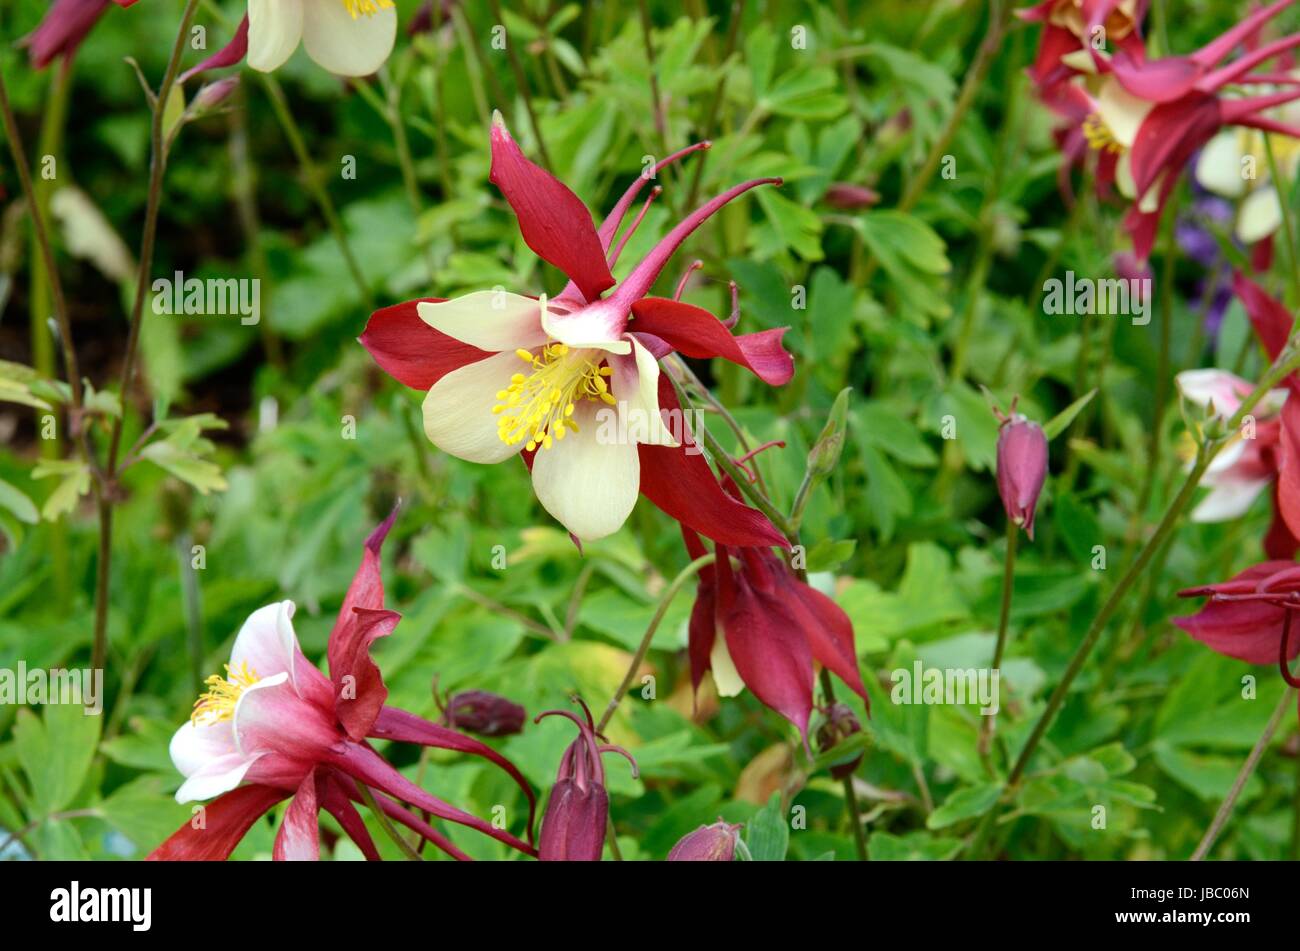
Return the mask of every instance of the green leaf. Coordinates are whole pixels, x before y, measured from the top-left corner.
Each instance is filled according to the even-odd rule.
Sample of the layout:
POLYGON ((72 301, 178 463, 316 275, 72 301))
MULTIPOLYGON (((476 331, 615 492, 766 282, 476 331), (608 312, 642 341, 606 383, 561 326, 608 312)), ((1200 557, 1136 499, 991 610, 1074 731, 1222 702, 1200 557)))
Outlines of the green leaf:
POLYGON ((101 716, 87 714, 80 703, 49 704, 43 707, 43 720, 27 708, 19 709, 14 730, 14 738, 18 760, 26 775, 33 794, 33 810, 40 818, 65 808, 71 803, 85 781, 93 759, 99 737, 101 716))
POLYGON ((0 506, 11 512, 21 521, 31 524, 36 524, 40 517, 36 507, 29 497, 20 490, 4 480, 0 479, 0 506))
POLYGON ((998 802, 1002 787, 994 784, 983 784, 975 786, 962 788, 952 793, 946 801, 929 815, 926 821, 927 828, 934 830, 945 828, 958 822, 983 815, 998 802))
POLYGON ((1080 397, 1059 413, 1043 426, 1044 433, 1049 441, 1061 434, 1073 421, 1084 407, 1090 402, 1097 392, 1095 388, 1080 397))
POLYGON ((55 521, 63 515, 72 511, 81 497, 90 491, 91 477, 89 469, 86 464, 75 460, 44 460, 32 470, 32 478, 60 477, 61 481, 47 498, 41 510, 42 517, 48 521, 55 521))
POLYGON ((784 861, 789 846, 789 825, 781 809, 781 793, 773 793, 767 805, 760 809, 748 823, 746 829, 746 843, 754 861, 784 861))

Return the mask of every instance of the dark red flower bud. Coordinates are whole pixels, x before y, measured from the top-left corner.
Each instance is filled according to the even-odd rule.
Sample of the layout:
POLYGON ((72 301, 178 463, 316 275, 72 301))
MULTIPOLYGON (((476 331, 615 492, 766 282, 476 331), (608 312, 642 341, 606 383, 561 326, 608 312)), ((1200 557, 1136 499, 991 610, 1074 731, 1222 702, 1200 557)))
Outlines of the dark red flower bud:
POLYGON ((720 819, 717 823, 700 827, 680 839, 667 855, 667 861, 733 861, 738 835, 741 826, 729 824, 720 819))
POLYGON ((997 445, 997 479, 999 492, 1008 518, 1024 529, 1032 541, 1036 506, 1046 476, 1048 459, 1048 441, 1040 425, 1019 415, 1013 415, 1003 421, 997 445))
MULTIPOLYGON (((861 731, 861 725, 852 708, 840 701, 832 704, 823 711, 824 720, 818 728, 816 735, 820 752, 825 753, 837 746, 840 742, 861 731)), ((862 761, 864 753, 860 751, 854 755, 831 766, 830 773, 836 779, 843 779, 853 773, 862 761)))
POLYGON ((447 699, 444 709, 444 719, 447 726, 460 730, 491 737, 509 736, 521 732, 526 716, 524 707, 508 699, 486 691, 471 690, 457 693, 447 699))
POLYGON ((566 717, 578 726, 580 736, 565 750, 542 822, 539 845, 539 859, 545 861, 600 861, 608 822, 608 795, 604 785, 604 773, 600 755, 606 752, 616 752, 626 757, 632 765, 633 775, 638 775, 635 760, 622 748, 603 743, 603 737, 597 733, 589 710, 580 699, 574 698, 582 707, 586 720, 564 710, 547 711, 535 717, 535 722, 552 715, 566 717))
POLYGON ((58 56, 71 57, 108 7, 108 0, 56 0, 33 32, 19 41, 19 45, 27 47, 32 67, 42 69, 58 56))
POLYGON ((825 201, 832 207, 842 210, 859 210, 876 205, 880 200, 880 194, 871 188, 843 182, 837 182, 830 185, 825 194, 825 201))

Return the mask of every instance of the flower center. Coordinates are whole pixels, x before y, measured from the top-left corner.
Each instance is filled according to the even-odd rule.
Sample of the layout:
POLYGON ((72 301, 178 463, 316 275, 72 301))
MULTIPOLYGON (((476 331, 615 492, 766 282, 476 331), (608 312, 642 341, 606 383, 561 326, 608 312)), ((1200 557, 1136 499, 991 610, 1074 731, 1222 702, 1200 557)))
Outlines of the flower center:
POLYGON ((1085 139, 1091 148, 1099 151, 1103 150, 1117 154, 1124 152, 1124 146, 1117 140, 1112 132, 1098 113, 1091 113, 1083 120, 1082 131, 1085 139))
POLYGON ((343 4, 353 19, 358 19, 361 15, 372 16, 376 14, 382 9, 388 9, 394 6, 392 0, 342 0, 343 4))
POLYGON ((571 419, 577 403, 585 399, 598 400, 611 405, 616 402, 609 390, 607 379, 613 371, 599 364, 603 358, 598 351, 587 349, 573 351, 564 343, 551 342, 535 353, 524 349, 516 350, 517 356, 531 368, 531 374, 515 373, 508 387, 495 395, 500 402, 491 411, 498 416, 498 436, 504 443, 511 445, 527 440, 526 448, 531 451, 539 447, 549 449, 555 440, 563 439, 568 431, 578 431, 578 427, 571 419))
POLYGON ((261 679, 244 661, 234 669, 225 664, 226 676, 210 675, 204 683, 208 690, 196 700, 191 716, 191 722, 198 726, 209 726, 233 718, 236 704, 244 691, 261 679))

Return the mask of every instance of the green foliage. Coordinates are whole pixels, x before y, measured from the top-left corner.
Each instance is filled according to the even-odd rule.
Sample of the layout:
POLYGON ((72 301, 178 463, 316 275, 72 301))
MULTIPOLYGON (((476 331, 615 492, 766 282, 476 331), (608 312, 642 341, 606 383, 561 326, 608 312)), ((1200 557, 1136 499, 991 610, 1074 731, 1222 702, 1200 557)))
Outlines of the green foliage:
MULTIPOLYGON (((524 465, 473 466, 435 451, 421 432, 421 395, 387 379, 357 343, 370 307, 494 288, 555 296, 565 278, 530 251, 488 173, 488 116, 499 107, 528 155, 547 162, 600 220, 645 164, 704 137, 713 147, 661 172, 659 196, 613 270, 620 278, 691 209, 746 178, 783 177, 726 208, 690 238, 655 287, 669 297, 691 260, 704 262, 682 298, 726 318, 737 282, 741 333, 785 327, 798 374, 780 390, 723 361, 690 363, 736 421, 706 418, 725 451, 781 440, 751 461, 782 513, 794 510, 811 582, 849 614, 870 705, 835 683, 864 729, 831 751, 820 750, 751 695, 719 699, 709 677, 694 696, 686 650, 694 583, 672 601, 606 735, 636 755, 639 779, 612 756, 605 765, 623 858, 661 860, 682 835, 719 817, 740 824, 753 861, 855 857, 843 786, 829 770, 862 753, 854 780, 872 860, 959 858, 987 819, 999 854, 1014 858, 1184 858, 1192 851, 1282 694, 1276 674, 1213 654, 1170 625, 1180 588, 1223 579, 1254 561, 1271 513, 1265 497, 1235 523, 1180 525, 1124 601, 1016 788, 1007 775, 1102 602, 1178 489, 1182 426, 1171 395, 1152 453, 1159 325, 1043 316, 1040 274, 1110 274, 1123 209, 1087 199, 1075 224, 1056 190, 1058 155, 1049 118, 1023 76, 1032 44, 1009 41, 948 144, 956 176, 936 175, 904 211, 897 204, 944 133, 985 24, 970 4, 786 2, 730 5, 650 2, 652 64, 638 17, 613 4, 508 3, 504 23, 527 79, 522 89, 504 52, 491 47, 488 5, 457 4, 454 20, 399 44, 381 76, 344 86, 299 54, 277 74, 315 169, 299 168, 262 80, 246 68, 227 110, 190 115, 196 81, 164 103, 171 143, 153 275, 261 281, 261 322, 220 314, 142 314, 139 377, 120 384, 150 163, 148 107, 127 56, 157 86, 180 6, 108 11, 74 58, 66 114, 57 121, 55 68, 36 73, 10 41, 33 29, 48 5, 20 0, 0 10, 0 63, 29 142, 58 158, 59 175, 43 184, 84 380, 83 415, 69 427, 72 396, 10 162, 0 164, 0 441, 0 670, 87 666, 94 627, 100 502, 114 510, 104 715, 66 705, 0 706, 0 844, 5 857, 138 859, 189 818, 167 743, 253 609, 289 597, 303 651, 318 663, 368 534, 400 498, 404 507, 383 552, 387 600, 404 618, 373 650, 395 705, 436 720, 434 691, 494 690, 526 706, 523 734, 492 741, 545 796, 573 730, 531 717, 582 695, 599 715, 626 671, 669 582, 688 562, 676 526, 643 499, 621 532, 578 550, 535 500, 524 465), (981 757, 979 703, 894 703, 891 678, 900 669, 988 667, 999 621, 1005 520, 994 477, 998 423, 982 390, 1044 424, 1053 457, 1032 543, 1020 539, 996 733, 981 757), (317 173, 360 269, 359 282, 306 182, 317 173), (875 188, 878 206, 845 210, 827 195, 835 182, 875 188), (82 456, 82 438, 101 461, 121 419, 120 469, 109 482, 82 456), (409 167, 390 126, 392 103, 410 148, 409 167)), ((1292 855, 1294 719, 1248 781, 1215 856, 1276 859, 1292 855)), ((465 756, 383 748, 405 775, 457 806, 523 832, 524 798, 499 771, 465 756)), ((1198 272, 1179 259, 1171 286, 1175 369, 1216 364, 1256 378, 1263 365, 1240 309, 1230 310, 1216 342, 1200 334, 1198 272)), ((225 42, 243 3, 202 4, 209 45, 225 42)), ((498 842, 450 825, 449 837, 474 858, 509 858, 498 842)), ((275 825, 257 822, 234 857, 267 858, 275 825)), ((1198 17, 1177 44, 1189 50, 1217 33, 1219 13, 1198 17)), ((360 858, 344 837, 325 857, 360 858)), ((368 819, 386 859, 399 852, 368 819)))

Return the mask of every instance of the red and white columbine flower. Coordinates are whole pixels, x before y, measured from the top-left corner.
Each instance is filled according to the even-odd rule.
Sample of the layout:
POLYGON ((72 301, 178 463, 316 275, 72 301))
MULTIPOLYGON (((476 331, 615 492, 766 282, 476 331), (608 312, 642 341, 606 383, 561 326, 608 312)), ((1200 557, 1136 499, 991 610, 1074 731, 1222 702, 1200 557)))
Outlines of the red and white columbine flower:
MULTIPOLYGON (((468 462, 497 463, 521 454, 531 469, 534 489, 543 506, 580 541, 596 540, 618 530, 631 512, 639 491, 671 516, 715 540, 738 545, 781 545, 785 542, 764 516, 723 493, 680 419, 680 409, 669 381, 661 375, 657 359, 675 350, 692 357, 721 357, 748 368, 768 384, 783 385, 793 374, 793 361, 780 344, 785 328, 735 336, 712 313, 677 300, 646 296, 668 261, 687 236, 724 205, 753 187, 781 182, 767 177, 740 183, 701 207, 672 229, 618 285, 609 270, 646 212, 644 208, 614 246, 620 224, 650 176, 638 176, 598 229, 574 192, 524 156, 497 114, 491 133, 491 181, 499 187, 517 216, 524 240, 535 253, 564 272, 571 281, 556 297, 536 299, 500 290, 477 292, 455 299, 413 301, 375 312, 360 339, 382 369, 402 383, 425 391, 424 428, 433 445, 468 462)), ((692 145, 656 164, 654 172, 709 143, 692 145)))
MULTIPOLYGON (((1287 389, 1274 389, 1254 409, 1255 421, 1248 436, 1238 433, 1212 461, 1199 484, 1211 490, 1192 511, 1191 519, 1197 522, 1216 522, 1233 520, 1245 514, 1257 496, 1272 484, 1277 475, 1281 427, 1279 415, 1288 394, 1287 389)), ((1225 421, 1235 414, 1242 402, 1254 389, 1253 384, 1227 371, 1216 369, 1197 369, 1180 372, 1176 379, 1182 397, 1225 421)))
MULTIPOLYGON (((1097 185, 1104 193, 1113 182, 1133 202, 1123 222, 1140 260, 1150 255, 1161 214, 1182 170, 1193 155, 1224 129, 1235 127, 1300 138, 1300 127, 1273 117, 1277 109, 1300 98, 1294 79, 1264 65, 1300 45, 1300 33, 1253 47, 1225 65, 1224 61, 1238 46, 1251 45, 1265 23, 1295 0, 1282 0, 1260 9, 1193 54, 1147 59, 1144 44, 1135 40, 1116 47, 1110 56, 1086 44, 1087 57, 1058 60, 1039 90, 1045 102, 1068 122, 1061 144, 1069 160, 1082 158, 1085 143, 1098 153, 1097 185), (1248 95, 1246 91, 1262 87, 1267 91, 1248 95)), ((1094 5, 1087 31, 1099 26, 1113 3, 1094 5)), ((1046 30, 1041 43, 1050 43, 1046 30)))
POLYGON ((271 72, 285 64, 301 43, 310 58, 323 68, 339 76, 361 77, 375 73, 389 57, 394 46, 398 22, 394 0, 249 0, 246 14, 228 45, 185 74, 184 79, 208 69, 230 66, 247 57, 248 65, 261 72, 271 72))
POLYGON ((169 747, 174 764, 186 778, 176 795, 178 802, 207 800, 203 823, 187 823, 151 854, 149 859, 225 860, 254 822, 282 800, 293 797, 274 841, 275 860, 319 858, 318 812, 328 811, 370 860, 380 857, 354 803, 361 800, 358 783, 370 788, 382 811, 459 860, 468 857, 408 807, 476 829, 527 854, 537 854, 530 845, 486 821, 435 798, 405 778, 372 748, 370 740, 394 740, 464 752, 487 758, 505 770, 525 792, 530 804, 528 826, 530 838, 536 797, 511 762, 481 742, 386 704, 387 688, 368 651, 374 640, 392 632, 400 615, 384 609, 378 553, 392 521, 392 515, 368 539, 360 567, 348 591, 327 647, 330 677, 324 675, 302 654, 292 625, 293 601, 264 606, 251 615, 238 633, 224 677, 214 675, 169 747))

